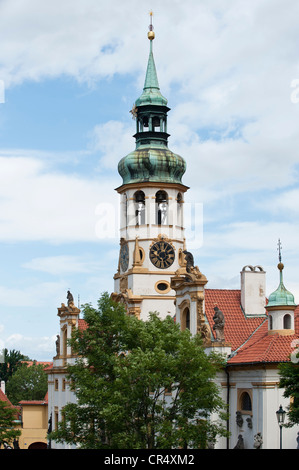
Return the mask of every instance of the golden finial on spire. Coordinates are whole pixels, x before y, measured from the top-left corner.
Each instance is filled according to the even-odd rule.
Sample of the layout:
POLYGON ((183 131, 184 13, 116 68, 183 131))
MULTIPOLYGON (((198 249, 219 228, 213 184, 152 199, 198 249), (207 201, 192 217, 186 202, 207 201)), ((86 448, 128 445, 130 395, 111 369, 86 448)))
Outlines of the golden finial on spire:
POLYGON ((152 19, 153 13, 151 10, 149 14, 150 16, 150 22, 148 35, 148 39, 152 41, 155 38, 155 34, 153 30, 152 19))

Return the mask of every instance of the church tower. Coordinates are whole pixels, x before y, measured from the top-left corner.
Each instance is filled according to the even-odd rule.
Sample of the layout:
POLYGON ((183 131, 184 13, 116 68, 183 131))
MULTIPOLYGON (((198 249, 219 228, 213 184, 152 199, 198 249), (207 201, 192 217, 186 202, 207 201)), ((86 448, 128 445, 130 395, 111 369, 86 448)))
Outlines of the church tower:
POLYGON ((116 189, 120 195, 120 250, 118 270, 114 277, 115 284, 113 298, 126 304, 127 312, 145 320, 149 312, 158 311, 162 319, 175 313, 175 292, 170 285, 171 277, 179 270, 185 270, 186 263, 184 254, 185 246, 184 221, 183 215, 184 195, 188 188, 181 181, 186 169, 186 163, 182 157, 172 152, 168 147, 167 114, 170 109, 160 91, 153 53, 153 43, 155 36, 151 20, 148 35, 150 49, 143 91, 141 95, 136 101, 131 112, 136 122, 136 149, 119 161, 118 170, 123 181, 121 186, 116 189))

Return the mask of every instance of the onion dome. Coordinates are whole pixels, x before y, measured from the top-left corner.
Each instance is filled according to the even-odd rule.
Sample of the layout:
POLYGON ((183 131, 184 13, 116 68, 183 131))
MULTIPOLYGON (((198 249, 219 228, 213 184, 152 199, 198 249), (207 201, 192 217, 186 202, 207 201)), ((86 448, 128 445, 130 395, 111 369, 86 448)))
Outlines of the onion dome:
POLYGON ((162 148, 151 146, 142 146, 121 159, 118 166, 118 170, 123 179, 123 184, 142 182, 158 182, 177 183, 182 184, 181 179, 186 170, 186 164, 183 158, 172 152, 167 148, 162 148))
POLYGON ((279 262, 278 266, 277 266, 280 272, 280 282, 278 287, 274 292, 270 294, 268 303, 267 304, 267 309, 268 307, 291 306, 296 306, 296 303, 295 303, 293 294, 286 289, 283 282, 283 276, 282 272, 284 267, 283 263, 279 262))

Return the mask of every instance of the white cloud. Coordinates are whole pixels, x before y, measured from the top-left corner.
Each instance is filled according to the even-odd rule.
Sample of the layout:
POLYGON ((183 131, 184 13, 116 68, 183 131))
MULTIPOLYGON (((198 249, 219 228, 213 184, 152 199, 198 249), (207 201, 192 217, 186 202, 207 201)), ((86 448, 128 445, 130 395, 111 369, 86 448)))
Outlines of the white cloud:
POLYGON ((79 273, 83 274, 92 273, 103 269, 103 261, 96 260, 89 255, 83 256, 61 255, 56 256, 42 257, 32 259, 32 260, 23 264, 22 267, 28 269, 44 272, 53 275, 58 276, 63 276, 67 274, 75 274, 79 273))
POLYGON ((113 190, 113 179, 104 178, 93 179, 73 174, 58 172, 50 169, 39 160, 31 158, 0 157, 0 240, 16 241, 21 240, 45 240, 53 242, 70 241, 99 241, 96 231, 99 216, 96 212, 98 205, 107 200, 116 211, 118 201, 117 196, 113 190))
POLYGON ((275 214, 280 216, 283 221, 286 217, 287 218, 294 221, 294 220, 298 221, 297 216, 298 218, 299 212, 299 188, 293 188, 293 189, 282 191, 274 196, 270 199, 266 199, 264 202, 264 206, 270 213, 275 214))
POLYGON ((44 336, 38 337, 30 336, 26 336, 19 333, 14 333, 6 338, 4 341, 5 348, 9 349, 7 350, 14 349, 19 350, 22 354, 27 355, 31 359, 51 361, 55 353, 55 347, 56 335, 50 336, 44 336))
POLYGON ((102 172, 104 170, 113 170, 117 175, 117 169, 118 163, 122 157, 124 157, 134 149, 134 140, 131 135, 136 132, 133 125, 129 125, 129 117, 127 125, 119 121, 109 121, 103 124, 100 124, 95 127, 90 134, 90 146, 93 152, 97 151, 101 151, 101 158, 97 169, 102 172))
POLYGON ((3 313, 6 306, 11 307, 44 307, 46 306, 52 308, 52 302, 56 299, 65 298, 65 293, 68 287, 65 281, 61 280, 62 281, 46 282, 35 282, 28 286, 20 285, 14 287, 2 285, 0 287, 0 295, 2 300, 1 305, 1 309, 3 313))

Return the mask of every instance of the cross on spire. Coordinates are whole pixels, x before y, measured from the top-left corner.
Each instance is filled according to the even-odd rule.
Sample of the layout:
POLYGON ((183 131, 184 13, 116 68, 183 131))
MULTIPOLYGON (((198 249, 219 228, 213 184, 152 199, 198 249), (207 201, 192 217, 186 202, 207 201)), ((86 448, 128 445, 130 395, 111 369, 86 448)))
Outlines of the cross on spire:
POLYGON ((282 247, 280 239, 278 239, 278 249, 277 247, 279 254, 279 261, 281 264, 281 253, 282 247))
POLYGON ((153 30, 152 19, 153 13, 151 10, 149 14, 150 16, 150 20, 149 31, 152 31, 153 30))
POLYGON ((148 38, 151 42, 152 44, 152 40, 155 38, 155 34, 153 30, 154 28, 153 29, 152 19, 153 13, 151 10, 149 14, 150 16, 150 23, 149 27, 148 38))

